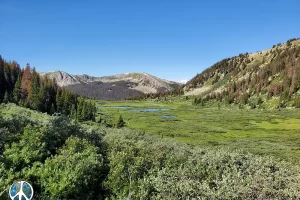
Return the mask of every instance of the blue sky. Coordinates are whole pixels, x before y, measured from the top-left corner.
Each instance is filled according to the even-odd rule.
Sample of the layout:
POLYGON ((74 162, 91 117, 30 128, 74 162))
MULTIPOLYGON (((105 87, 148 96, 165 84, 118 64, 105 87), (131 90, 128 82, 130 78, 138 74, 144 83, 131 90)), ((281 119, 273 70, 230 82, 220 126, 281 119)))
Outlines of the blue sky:
POLYGON ((28 62, 42 72, 61 70, 74 74, 85 74, 100 76, 129 72, 146 72, 162 78, 173 80, 182 80, 191 78, 219 60, 246 52, 254 52, 268 48, 277 43, 296 37, 300 37, 299 12, 300 0, 254 0, 250 1, 232 0, 228 1, 220 0, 203 1, 199 0, 80 0, 53 0, 49 1, 33 0, 0 0, 0 55, 7 60, 15 60, 23 66, 28 62))

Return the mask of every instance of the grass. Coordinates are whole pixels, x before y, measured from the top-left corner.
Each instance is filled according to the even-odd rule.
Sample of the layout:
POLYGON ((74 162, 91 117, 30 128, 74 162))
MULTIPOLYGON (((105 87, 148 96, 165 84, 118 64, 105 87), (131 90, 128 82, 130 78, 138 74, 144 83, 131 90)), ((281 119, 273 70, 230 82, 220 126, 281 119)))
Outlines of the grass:
POLYGON ((106 108, 102 108, 98 111, 103 115, 108 116, 112 116, 111 120, 117 119, 121 114, 127 124, 127 128, 150 134, 158 135, 163 138, 173 138, 178 141, 197 146, 218 148, 223 147, 233 149, 238 149, 256 154, 273 156, 277 158, 296 162, 300 162, 300 110, 296 109, 292 110, 285 109, 280 111, 276 110, 260 110, 240 109, 236 106, 223 106, 219 109, 216 105, 204 106, 193 106, 190 99, 187 101, 178 99, 174 102, 136 101, 110 102, 105 102, 105 106, 128 106, 152 108, 162 107, 171 109, 167 111, 151 112, 136 112, 129 110, 106 108), (162 117, 164 115, 176 116, 176 119, 166 119, 162 117))

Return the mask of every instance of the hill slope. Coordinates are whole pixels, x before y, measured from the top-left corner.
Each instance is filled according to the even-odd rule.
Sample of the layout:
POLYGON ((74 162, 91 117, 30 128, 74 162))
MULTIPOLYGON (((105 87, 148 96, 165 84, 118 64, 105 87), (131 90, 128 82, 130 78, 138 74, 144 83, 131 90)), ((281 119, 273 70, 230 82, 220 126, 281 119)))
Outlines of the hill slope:
POLYGON ((278 44, 267 50, 251 54, 247 53, 234 57, 225 59, 215 64, 201 73, 196 75, 194 78, 187 82, 186 86, 184 87, 185 95, 197 95, 203 98, 210 99, 215 99, 229 103, 247 103, 256 96, 263 98, 259 101, 266 99, 271 100, 280 97, 279 103, 283 103, 284 104, 290 100, 295 98, 297 93, 300 88, 300 39, 291 39, 285 44, 278 44))
POLYGON ((182 84, 171 81, 161 79, 146 73, 130 73, 120 74, 112 76, 99 77, 95 77, 87 75, 72 75, 62 71, 54 71, 56 72, 42 73, 41 74, 46 76, 57 81, 57 84, 79 94, 99 99, 106 100, 121 100, 126 98, 143 94, 161 92, 169 91, 175 88, 180 86, 182 84))

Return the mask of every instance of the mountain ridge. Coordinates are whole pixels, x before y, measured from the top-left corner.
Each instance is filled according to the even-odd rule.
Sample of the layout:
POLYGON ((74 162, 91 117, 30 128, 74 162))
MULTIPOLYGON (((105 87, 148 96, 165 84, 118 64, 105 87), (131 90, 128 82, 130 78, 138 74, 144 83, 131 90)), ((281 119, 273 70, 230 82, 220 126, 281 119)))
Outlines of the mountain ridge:
POLYGON ((43 76, 46 76, 51 79, 55 79, 58 85, 79 94, 104 100, 121 100, 130 97, 138 95, 152 93, 170 91, 183 84, 173 81, 165 80, 144 72, 145 73, 139 73, 133 72, 114 75, 100 77, 96 77, 85 74, 73 75, 63 71, 59 70, 59 71, 50 72, 46 73, 39 73, 43 76))

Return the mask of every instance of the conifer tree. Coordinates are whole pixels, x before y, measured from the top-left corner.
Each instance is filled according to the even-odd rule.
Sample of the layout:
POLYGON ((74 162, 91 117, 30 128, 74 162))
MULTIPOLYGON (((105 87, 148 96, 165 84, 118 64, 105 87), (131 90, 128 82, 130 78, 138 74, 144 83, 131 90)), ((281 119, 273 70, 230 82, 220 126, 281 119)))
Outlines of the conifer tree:
POLYGON ((83 98, 81 97, 78 98, 77 109, 77 119, 80 120, 83 118, 80 116, 82 116, 83 102, 83 98))
POLYGON ((63 102, 61 96, 61 91, 57 91, 56 96, 56 100, 57 112, 60 112, 58 113, 62 112, 63 102))
POLYGON ((83 102, 83 106, 81 111, 80 120, 83 121, 86 119, 86 104, 87 103, 83 102))
POLYGON ((24 100, 27 98, 28 94, 28 86, 31 80, 31 77, 30 66, 31 65, 27 64, 23 74, 22 76, 21 85, 21 99, 24 100))
POLYGON ((4 67, 5 83, 5 87, 7 91, 9 96, 11 95, 13 88, 12 80, 12 76, 10 66, 8 63, 4 63, 4 67))
POLYGON ((77 120, 77 114, 75 106, 75 104, 72 104, 71 113, 71 118, 75 120, 77 120))
POLYGON ((5 87, 6 83, 5 82, 4 67, 4 61, 0 55, 0 103, 3 98, 3 94, 4 94, 6 89, 5 87))
POLYGON ((9 101, 9 96, 7 91, 6 89, 5 94, 3 100, 4 103, 8 103, 9 101))
POLYGON ((32 108, 38 110, 38 109, 42 110, 41 107, 42 103, 41 105, 40 93, 42 96, 43 91, 40 91, 40 79, 39 75, 36 71, 35 68, 33 68, 32 73, 32 80, 30 86, 30 92, 28 92, 28 97, 30 97, 29 101, 32 105, 32 108))
POLYGON ((45 88, 44 85, 39 85, 41 86, 37 89, 39 89, 37 94, 34 95, 33 102, 34 107, 39 110, 43 112, 48 112, 49 114, 52 105, 51 104, 48 100, 47 102, 47 93, 45 88))
MULTIPOLYGON (((42 83, 40 90, 40 99, 41 97, 43 104, 42 102, 42 107, 43 107, 45 111, 51 113, 52 105, 53 104, 55 105, 56 101, 55 99, 56 95, 56 91, 54 90, 53 89, 52 82, 45 78, 42 83)), ((55 108, 55 106, 53 107, 55 108)))
POLYGON ((10 63, 11 72, 12 76, 12 86, 14 86, 16 82, 18 77, 21 76, 21 70, 19 64, 17 62, 13 61, 14 62, 10 63))
POLYGON ((50 114, 54 114, 56 112, 54 104, 52 102, 50 110, 50 114))
POLYGON ((125 126, 125 123, 121 115, 120 115, 118 120, 117 121, 116 126, 117 128, 121 128, 125 126))
POLYGON ((89 103, 87 105, 87 120, 93 120, 93 105, 90 100, 89 103))
POLYGON ((20 100, 21 86, 21 79, 20 75, 19 75, 15 84, 13 92, 13 101, 17 104, 18 104, 20 100))
POLYGON ((93 107, 93 116, 92 120, 95 121, 97 110, 96 104, 94 102, 93 107))
POLYGON ((62 97, 61 97, 63 100, 63 109, 62 113, 66 115, 69 115, 71 113, 72 105, 72 98, 70 92, 66 91, 64 91, 62 97))

